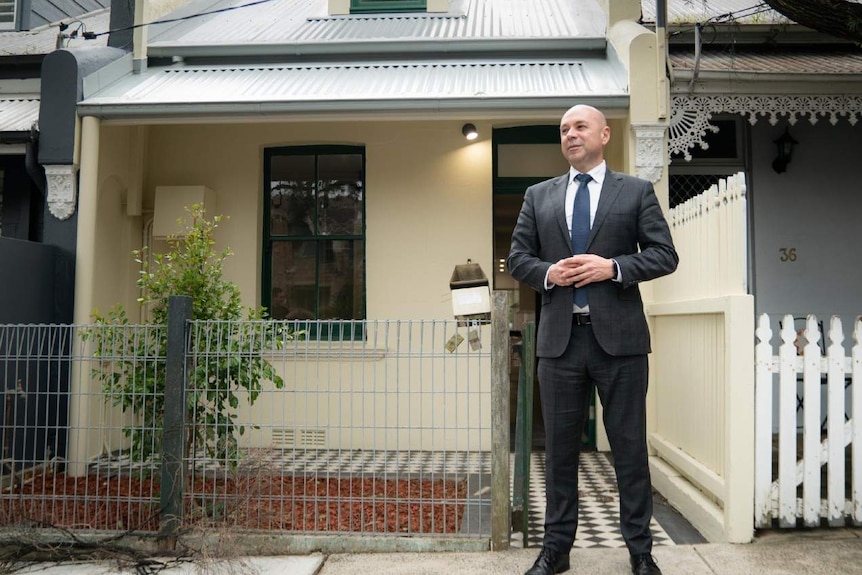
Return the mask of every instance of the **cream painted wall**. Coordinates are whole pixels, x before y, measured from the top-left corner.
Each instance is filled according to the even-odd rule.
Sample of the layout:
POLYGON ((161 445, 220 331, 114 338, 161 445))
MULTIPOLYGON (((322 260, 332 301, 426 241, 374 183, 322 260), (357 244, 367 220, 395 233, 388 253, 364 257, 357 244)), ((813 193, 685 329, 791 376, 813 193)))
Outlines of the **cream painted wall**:
POLYGON ((217 232, 218 245, 231 247, 236 255, 226 261, 225 275, 240 286, 246 305, 260 305, 260 291, 263 154, 266 147, 317 144, 357 144, 366 146, 367 309, 369 318, 401 319, 406 318, 448 319, 452 314, 448 283, 454 266, 470 258, 491 273, 491 164, 490 125, 477 124, 481 138, 469 144, 460 133, 461 122, 356 122, 339 124, 303 123, 286 124, 153 126, 150 131, 144 209, 152 209, 154 188, 163 185, 204 185, 216 191, 217 212, 231 217, 217 232))
MULTIPOLYGON (((356 123, 341 124, 300 123, 286 124, 153 126, 148 129, 143 174, 143 216, 129 217, 124 208, 126 181, 134 172, 130 156, 133 128, 120 126, 102 127, 99 161, 99 196, 95 231, 96 257, 93 301, 102 311, 122 302, 130 312, 137 309, 135 282, 139 269, 129 253, 142 243, 141 235, 153 212, 156 186, 203 185, 215 191, 215 207, 209 213, 230 216, 216 232, 217 250, 230 246, 235 255, 225 262, 225 277, 239 285, 245 303, 252 307, 260 304, 261 240, 263 201, 263 154, 266 147, 317 144, 356 144, 366 146, 367 310, 371 319, 452 319, 452 307, 448 283, 454 266, 470 258, 491 272, 492 212, 490 124, 476 123, 482 136, 470 144, 460 135, 462 122, 356 123)), ((437 385, 442 370, 430 361, 417 377, 404 382, 397 374, 398 357, 389 357, 384 348, 384 358, 371 361, 371 368, 394 376, 369 382, 368 397, 346 414, 341 408, 356 403, 354 387, 320 392, 317 379, 295 373, 292 362, 278 364, 289 393, 276 392, 247 412, 261 419, 261 428, 242 439, 247 446, 268 446, 276 443, 272 425, 301 434, 321 428, 331 430, 323 447, 401 449, 489 449, 489 431, 475 432, 475 417, 489 422, 490 361, 483 357, 469 372, 448 378, 464 387, 456 394, 431 396, 414 385, 437 385), (423 433, 402 424, 408 413, 420 421, 423 433), (371 429, 390 429, 381 435, 371 429), (311 392, 300 397, 299 388, 311 392)), ((96 400, 90 407, 92 417, 107 417, 118 430, 122 416, 96 400)), ((325 372, 348 364, 323 357, 308 364, 325 372)), ((121 438, 108 435, 100 439, 116 449, 122 445, 121 438)), ((148 241, 159 252, 166 248, 165 241, 148 241)), ((93 456, 98 445, 86 445, 87 456, 93 456)), ((422 353, 440 353, 443 344, 422 353)), ((453 358, 466 350, 466 341, 453 358)))
POLYGON ((95 243, 95 275, 93 299, 96 308, 104 314, 117 304, 122 304, 129 313, 131 321, 137 320, 137 292, 136 283, 138 271, 131 252, 141 247, 141 216, 130 217, 126 215, 127 190, 130 184, 130 129, 126 127, 103 127, 100 136, 101 141, 99 161, 97 224, 95 243))

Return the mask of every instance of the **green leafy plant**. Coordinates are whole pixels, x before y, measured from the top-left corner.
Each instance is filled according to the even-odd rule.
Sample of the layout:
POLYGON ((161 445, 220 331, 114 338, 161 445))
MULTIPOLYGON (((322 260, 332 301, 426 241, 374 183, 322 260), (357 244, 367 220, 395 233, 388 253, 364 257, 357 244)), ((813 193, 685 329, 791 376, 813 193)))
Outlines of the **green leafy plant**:
POLYGON ((168 297, 176 295, 192 297, 192 325, 187 344, 192 359, 187 368, 186 392, 187 454, 194 450, 223 462, 236 463, 238 438, 247 428, 236 421, 241 399, 251 405, 259 398, 263 381, 270 381, 280 390, 284 382, 263 355, 264 351, 282 348, 284 341, 302 335, 280 328, 278 322, 267 321, 266 310, 243 309, 238 286, 222 278, 223 261, 233 253, 228 249, 215 252, 214 232, 223 219, 220 215, 208 220, 202 205, 186 207, 188 221, 182 234, 168 238, 169 251, 148 256, 148 248, 134 251, 133 256, 141 268, 137 284, 143 293, 137 302, 149 312, 150 321, 144 326, 132 326, 125 308, 119 305, 104 315, 94 311, 94 325, 84 331, 83 337, 94 342, 94 355, 101 360, 101 366, 92 373, 102 384, 102 391, 113 405, 134 415, 134 423, 123 428, 123 434, 131 440, 131 458, 137 461, 147 460, 159 453, 164 425, 165 361, 167 346, 168 297))

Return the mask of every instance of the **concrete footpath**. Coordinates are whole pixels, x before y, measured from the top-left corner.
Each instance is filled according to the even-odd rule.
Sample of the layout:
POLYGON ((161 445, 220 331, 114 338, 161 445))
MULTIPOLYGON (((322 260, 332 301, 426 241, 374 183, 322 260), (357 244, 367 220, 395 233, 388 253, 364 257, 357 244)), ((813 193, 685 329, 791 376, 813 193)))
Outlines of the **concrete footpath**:
MULTIPOLYGON (((862 575, 862 530, 848 528, 762 532, 752 544, 700 544, 655 547, 653 554, 665 575, 862 575)), ((279 557, 252 557, 223 564, 185 565, 161 572, 170 575, 211 573, 277 575, 459 575, 463 574, 520 575, 530 567, 538 553, 537 549, 517 549, 503 552, 446 553, 360 553, 279 557)), ((630 573, 626 549, 592 548, 572 550, 570 575, 625 575, 630 573)), ((80 563, 53 566, 37 565, 18 573, 38 573, 42 575, 104 575, 120 573, 109 564, 80 563)))

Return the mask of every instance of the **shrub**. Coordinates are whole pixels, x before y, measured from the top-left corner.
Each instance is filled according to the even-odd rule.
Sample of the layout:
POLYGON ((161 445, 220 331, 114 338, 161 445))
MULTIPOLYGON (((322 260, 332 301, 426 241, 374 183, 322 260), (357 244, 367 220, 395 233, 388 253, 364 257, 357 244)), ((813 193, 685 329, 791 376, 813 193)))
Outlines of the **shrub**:
POLYGON ((196 205, 186 208, 190 223, 178 222, 185 227, 183 234, 168 238, 169 252, 153 255, 150 265, 146 247, 132 253, 141 269, 137 284, 143 292, 138 301, 149 313, 149 325, 145 330, 134 329, 124 308, 119 304, 103 316, 97 309, 93 314, 95 325, 84 331, 84 337, 93 341, 95 356, 102 359, 102 365, 92 373, 101 383, 107 401, 134 415, 134 423, 123 427, 123 434, 131 440, 131 458, 140 462, 159 454, 164 422, 165 361, 167 346, 168 298, 177 294, 192 297, 192 319, 196 321, 186 343, 196 361, 187 366, 186 389, 187 455, 194 448, 222 462, 236 462, 237 437, 246 431, 236 420, 241 394, 246 394, 250 406, 258 399, 263 381, 269 380, 280 390, 284 382, 263 355, 264 350, 281 348, 284 341, 297 335, 280 328, 277 322, 268 321, 264 308, 243 310, 238 286, 222 278, 223 261, 232 254, 228 248, 218 254, 215 250, 214 232, 223 219, 220 215, 207 220, 203 206, 196 205))

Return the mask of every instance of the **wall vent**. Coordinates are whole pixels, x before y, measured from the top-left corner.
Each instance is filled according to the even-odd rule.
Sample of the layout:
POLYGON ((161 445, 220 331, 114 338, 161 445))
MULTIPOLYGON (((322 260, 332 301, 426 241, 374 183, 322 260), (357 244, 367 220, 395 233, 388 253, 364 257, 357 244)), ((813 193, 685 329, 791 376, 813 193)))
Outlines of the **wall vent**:
POLYGON ((272 442, 273 446, 282 448, 305 447, 321 448, 326 447, 327 441, 326 435, 327 435, 326 429, 305 429, 283 428, 272 428, 272 442))
POLYGON ((326 429, 300 429, 297 440, 297 444, 301 446, 322 448, 326 446, 326 429))
POLYGON ((275 447, 292 447, 295 445, 296 433, 294 429, 286 428, 272 428, 272 442, 275 447))

